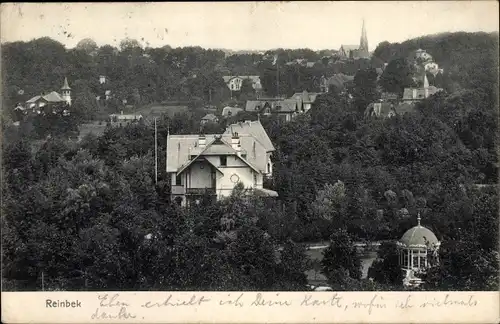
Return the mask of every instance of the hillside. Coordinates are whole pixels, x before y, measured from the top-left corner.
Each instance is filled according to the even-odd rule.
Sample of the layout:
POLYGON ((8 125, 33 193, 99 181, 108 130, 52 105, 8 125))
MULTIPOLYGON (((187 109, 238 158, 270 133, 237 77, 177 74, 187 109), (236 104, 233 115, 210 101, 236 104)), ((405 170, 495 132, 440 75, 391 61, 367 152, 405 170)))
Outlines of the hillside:
POLYGON ((495 89, 497 80, 498 70, 498 33, 486 33, 482 32, 474 33, 459 32, 455 33, 445 33, 414 38, 401 43, 395 43, 383 42, 378 45, 373 54, 377 58, 385 62, 398 58, 412 56, 417 49, 422 49, 431 54, 435 62, 439 64, 440 68, 444 69, 445 76, 449 77, 453 90, 476 88, 485 87, 483 88, 495 89))

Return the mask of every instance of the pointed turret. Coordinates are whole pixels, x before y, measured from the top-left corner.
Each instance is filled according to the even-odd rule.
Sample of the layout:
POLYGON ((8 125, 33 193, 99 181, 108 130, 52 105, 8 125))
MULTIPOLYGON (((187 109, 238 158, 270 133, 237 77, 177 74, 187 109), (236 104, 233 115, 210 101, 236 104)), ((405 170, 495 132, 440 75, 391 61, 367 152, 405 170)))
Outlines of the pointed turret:
POLYGON ((365 25, 365 21, 363 18, 361 37, 359 50, 367 53, 369 52, 367 36, 366 31, 365 25))
POLYGON ((71 88, 70 88, 66 77, 65 77, 63 86, 62 86, 61 90, 62 94, 62 98, 65 100, 68 105, 71 105, 72 100, 71 97, 71 88))
POLYGON ((425 72, 424 74, 423 87, 426 88, 430 87, 429 86, 428 77, 427 79, 427 75, 425 72))
POLYGON ((67 77, 65 77, 63 86, 62 86, 61 90, 71 90, 71 88, 69 86, 67 79, 67 77))

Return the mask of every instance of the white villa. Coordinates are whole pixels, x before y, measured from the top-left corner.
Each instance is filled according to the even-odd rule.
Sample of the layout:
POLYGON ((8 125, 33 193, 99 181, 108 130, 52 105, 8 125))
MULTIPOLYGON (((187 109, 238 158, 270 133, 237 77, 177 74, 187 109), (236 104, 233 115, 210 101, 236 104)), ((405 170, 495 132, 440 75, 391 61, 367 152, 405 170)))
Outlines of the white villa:
POLYGON ((196 135, 167 135, 167 161, 166 170, 171 180, 171 199, 179 205, 186 206, 197 201, 206 194, 216 199, 229 196, 236 185, 241 182, 245 188, 252 189, 263 196, 276 197, 277 192, 263 188, 264 177, 272 175, 272 164, 270 158, 274 148, 268 136, 259 121, 252 122, 248 121, 229 126, 224 134, 196 135))

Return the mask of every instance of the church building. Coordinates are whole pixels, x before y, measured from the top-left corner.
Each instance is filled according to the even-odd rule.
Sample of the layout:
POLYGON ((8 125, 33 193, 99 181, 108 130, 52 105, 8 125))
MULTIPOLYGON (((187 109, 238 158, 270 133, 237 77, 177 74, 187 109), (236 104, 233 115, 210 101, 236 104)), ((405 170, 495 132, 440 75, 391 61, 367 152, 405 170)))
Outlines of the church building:
POLYGON ((362 58, 367 59, 371 56, 369 51, 367 35, 365 25, 365 21, 363 20, 361 35, 359 47, 358 45, 342 45, 339 50, 339 54, 342 58, 347 59, 358 59, 362 58))

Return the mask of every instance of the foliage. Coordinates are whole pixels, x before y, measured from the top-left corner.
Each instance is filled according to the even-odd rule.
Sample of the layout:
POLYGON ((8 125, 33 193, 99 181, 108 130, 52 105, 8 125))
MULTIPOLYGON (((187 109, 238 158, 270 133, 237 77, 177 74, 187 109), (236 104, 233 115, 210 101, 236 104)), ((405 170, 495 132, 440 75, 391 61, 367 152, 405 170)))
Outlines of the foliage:
POLYGON ((401 268, 399 261, 398 251, 395 243, 391 242, 384 242, 379 248, 377 255, 377 259, 373 262, 368 272, 368 278, 371 278, 378 283, 382 284, 386 284, 398 286, 401 286, 403 278, 401 268))
POLYGON ((401 96, 403 93, 404 88, 408 88, 414 86, 414 83, 412 77, 414 71, 412 66, 409 61, 405 58, 398 58, 390 61, 384 71, 380 79, 380 83, 382 87, 386 92, 395 93, 401 96))
MULTIPOLYGON (((278 50, 262 54, 224 56, 222 51, 197 48, 143 48, 140 42, 126 41, 119 50, 108 45, 97 48, 88 39, 71 51, 49 38, 3 44, 2 63, 5 68, 3 106, 11 111, 16 103, 26 101, 31 95, 58 88, 66 75, 76 95, 70 118, 56 114, 25 117, 18 126, 8 126, 15 119, 2 112, 3 157, 2 208, 4 278, 15 289, 40 289, 42 271, 47 289, 217 289, 301 289, 304 282, 303 269, 307 268, 302 249, 293 242, 326 240, 333 234, 323 265, 331 283, 338 289, 392 289, 396 276, 392 252, 383 252, 370 270, 376 282, 358 281, 360 272, 351 243, 355 240, 397 239, 414 224, 417 212, 443 243, 440 266, 429 272, 427 289, 496 289, 494 274, 498 272, 498 191, 487 189, 477 192, 476 184, 496 184, 498 174, 496 76, 498 65, 492 55, 498 46, 490 35, 458 33, 414 40, 399 44, 381 44, 375 52, 383 62, 389 62, 378 85, 396 92, 409 85, 408 56, 420 46, 428 51, 446 72, 442 80, 447 90, 418 103, 414 114, 379 120, 365 120, 359 108, 378 97, 371 68, 381 64, 374 59, 307 67, 285 65, 287 61, 305 56, 312 62, 317 54, 306 50, 278 50), (263 57, 279 53, 279 93, 289 95, 301 90, 319 91, 318 79, 343 71, 356 76, 353 88, 343 93, 331 92, 319 97, 312 110, 284 124, 271 117, 259 117, 277 150, 273 153, 274 173, 271 186, 279 192, 279 200, 273 208, 258 199, 246 197, 237 191, 229 199, 213 204, 205 200, 187 211, 170 205, 168 194, 170 179, 165 175, 166 135, 199 133, 201 117, 207 113, 197 108, 198 103, 224 104, 230 95, 221 75, 258 74, 269 97, 277 93, 276 66, 263 57), (153 170, 154 128, 146 122, 108 126, 101 137, 89 136, 78 142, 71 141, 81 121, 124 109, 122 98, 139 105, 172 100, 195 102, 187 113, 158 118, 159 180, 155 185, 153 170), (115 99, 96 103, 94 98, 109 88, 115 99), (105 86, 98 84, 98 74, 107 75, 105 86)), ((221 131, 227 122, 259 118, 248 112, 221 122, 205 132, 221 131)))
POLYGON ((327 276, 329 284, 335 289, 346 290, 352 280, 357 280, 361 279, 361 267, 360 262, 357 256, 356 248, 353 244, 353 242, 346 230, 341 229, 331 234, 329 247, 323 252, 324 256, 322 261, 323 273, 327 276))

